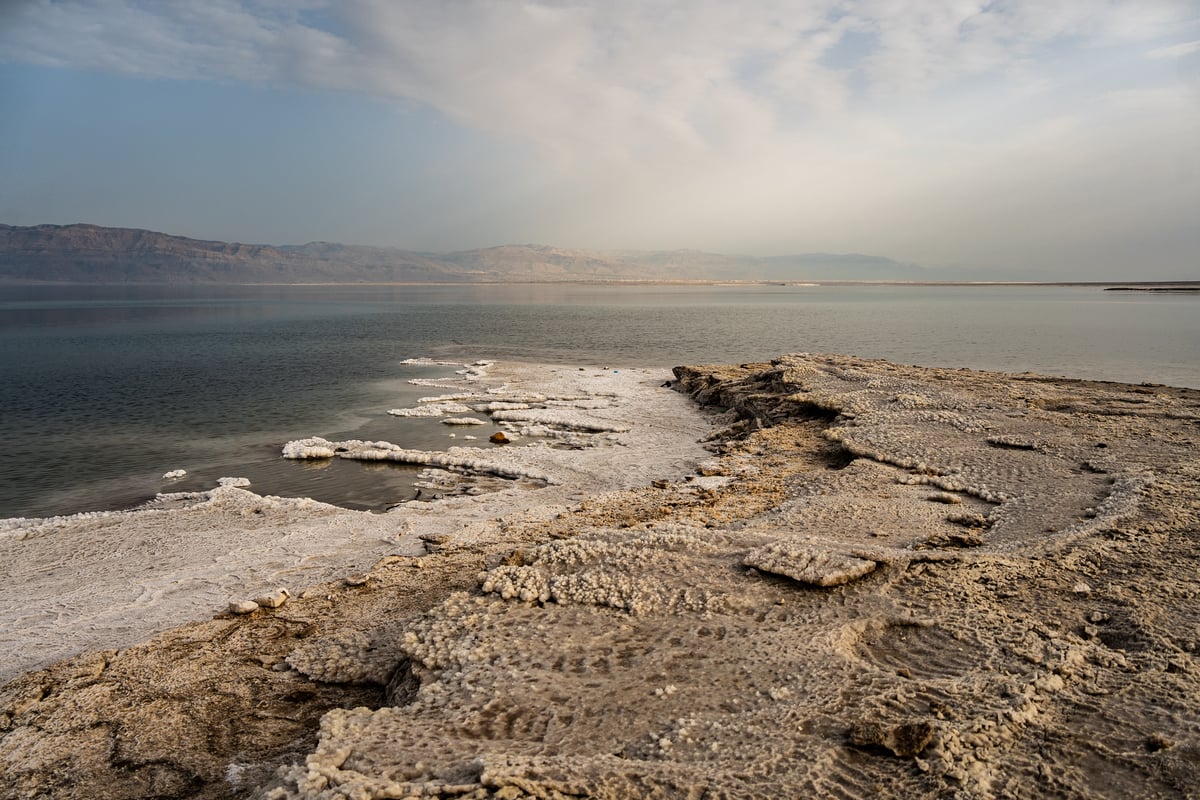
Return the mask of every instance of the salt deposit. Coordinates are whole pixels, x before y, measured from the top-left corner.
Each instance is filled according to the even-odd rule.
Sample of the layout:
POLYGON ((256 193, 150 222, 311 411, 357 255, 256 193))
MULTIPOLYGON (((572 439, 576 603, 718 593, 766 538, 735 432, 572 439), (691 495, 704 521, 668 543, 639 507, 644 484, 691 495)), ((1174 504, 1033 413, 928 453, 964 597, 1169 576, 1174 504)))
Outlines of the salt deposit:
POLYGON ((388 411, 389 415, 401 417, 440 417, 452 414, 460 414, 472 411, 472 407, 456 402, 441 402, 439 403, 431 403, 413 408, 395 408, 388 411))
POLYGON ((704 429, 703 415, 676 393, 660 388, 668 374, 652 371, 626 371, 619 377, 575 370, 508 365, 500 369, 480 361, 461 376, 436 381, 456 398, 487 392, 488 402, 510 405, 509 398, 604 397, 604 424, 627 427, 619 446, 566 451, 549 447, 453 448, 446 452, 406 450, 386 442, 330 442, 316 437, 287 443, 284 457, 381 459, 428 465, 441 475, 435 495, 446 499, 404 504, 383 515, 347 510, 309 500, 259 496, 244 490, 245 478, 224 478, 209 492, 167 494, 141 511, 89 513, 57 518, 0 520, 0 572, 6 575, 6 592, 0 599, 0 651, 8 654, 0 663, 0 680, 86 649, 126 646, 180 622, 201 618, 284 585, 301 587, 364 571, 386 554, 424 553, 418 534, 541 502, 552 505, 579 493, 636 485, 660 474, 682 476, 703 452, 696 442, 704 429))
MULTIPOLYGON (((109 798, 243 795, 278 800, 408 797, 776 797, 783 796, 1188 798, 1200 784, 1200 585, 1194 567, 1200 557, 1200 470, 1196 458, 1200 392, 921 368, 843 357, 800 354, 763 364, 679 368, 677 387, 715 409, 700 417, 658 391, 654 374, 477 366, 462 377, 506 398, 543 394, 530 411, 589 415, 602 434, 575 427, 581 446, 486 446, 452 456, 552 479, 541 489, 481 467, 429 468, 425 479, 448 499, 408 504, 395 514, 368 515, 221 487, 198 496, 176 496, 164 510, 10 524, 24 550, 16 589, 29 595, 34 563, 55 569, 80 546, 85 553, 66 568, 90 569, 125 620, 173 601, 152 593, 132 602, 112 590, 139 576, 133 570, 114 581, 100 540, 136 553, 229 534, 208 556, 230 547, 249 567, 224 562, 211 610, 291 586, 282 607, 261 606, 165 632, 154 641, 72 659, 0 689, 0 760, 13 793, 109 798), (281 537, 303 544, 293 565, 272 542, 281 537), (334 564, 332 579, 315 586, 318 564, 334 564), (148 537, 152 520, 162 521, 163 540, 148 537), (451 496, 455 485, 488 493, 451 496)), ((297 440, 294 451, 318 458, 399 451, 389 443, 297 440)), ((60 616, 44 624, 72 636, 78 631, 60 616)))

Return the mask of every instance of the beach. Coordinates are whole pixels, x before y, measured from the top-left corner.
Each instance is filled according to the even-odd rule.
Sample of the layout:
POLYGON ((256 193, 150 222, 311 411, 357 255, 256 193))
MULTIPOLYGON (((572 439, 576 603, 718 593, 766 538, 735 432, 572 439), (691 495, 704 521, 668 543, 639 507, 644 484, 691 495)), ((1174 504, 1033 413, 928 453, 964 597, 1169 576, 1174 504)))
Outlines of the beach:
POLYGON ((762 363, 650 369, 477 363, 432 386, 422 405, 502 424, 512 440, 421 456, 387 443, 296 439, 283 449, 293 459, 426 460, 425 497, 383 514, 349 511, 309 500, 261 497, 235 479, 205 492, 163 496, 140 510, 0 523, 7 592, 0 604, 0 644, 8 650, 0 691, 0 797, 258 797, 262 798, 820 796, 949 797, 1196 797, 1200 786, 1200 539, 1200 390, 913 366, 847 356, 795 354, 762 363))

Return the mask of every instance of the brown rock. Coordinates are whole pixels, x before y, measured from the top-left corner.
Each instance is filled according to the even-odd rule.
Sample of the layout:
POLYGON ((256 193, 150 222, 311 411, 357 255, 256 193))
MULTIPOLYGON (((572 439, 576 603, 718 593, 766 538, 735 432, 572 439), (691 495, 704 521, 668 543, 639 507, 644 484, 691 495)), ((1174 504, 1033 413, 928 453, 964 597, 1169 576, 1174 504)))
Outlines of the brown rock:
POLYGON ((910 721, 893 725, 886 725, 872 721, 860 721, 849 731, 849 740, 852 745, 863 747, 882 747, 901 757, 915 757, 925 750, 932 741, 936 728, 930 721, 910 721))

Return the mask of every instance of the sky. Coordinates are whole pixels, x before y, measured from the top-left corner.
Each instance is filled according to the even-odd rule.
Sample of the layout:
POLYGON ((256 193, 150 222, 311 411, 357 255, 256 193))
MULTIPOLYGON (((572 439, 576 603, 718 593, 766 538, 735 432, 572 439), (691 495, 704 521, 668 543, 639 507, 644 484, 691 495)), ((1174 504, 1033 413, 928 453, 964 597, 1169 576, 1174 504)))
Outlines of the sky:
POLYGON ((589 249, 694 249, 733 254, 864 253, 981 276, 1023 279, 1200 279, 1200 0, 777 0, 618 0, 530 2, 495 0, 0 0, 0 222, 19 225, 78 222, 149 229, 198 238, 276 244, 330 241, 442 252, 520 242, 589 249))

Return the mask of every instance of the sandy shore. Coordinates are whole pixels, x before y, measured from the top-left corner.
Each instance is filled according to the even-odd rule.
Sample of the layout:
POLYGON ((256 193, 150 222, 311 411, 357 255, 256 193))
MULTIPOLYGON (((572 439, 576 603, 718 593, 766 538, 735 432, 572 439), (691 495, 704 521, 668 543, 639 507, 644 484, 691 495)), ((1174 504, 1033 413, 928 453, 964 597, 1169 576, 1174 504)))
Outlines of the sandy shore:
MULTIPOLYGON (((378 516, 224 488, 133 513, 2 524, 3 568, 14 588, 0 609, 8 675, 84 649, 95 651, 18 677, 0 690, 0 797, 263 797, 267 798, 813 796, 964 797, 1196 797, 1200 791, 1200 391, 898 366, 853 358, 796 355, 769 364, 680 368, 675 393, 653 372, 499 366, 435 390, 472 405, 494 399, 515 435, 536 433, 558 446, 491 448, 484 456, 459 453, 463 472, 429 481, 445 498, 378 516), (283 605, 242 615, 213 611, 286 585, 295 591, 283 605)), ((400 457, 377 443, 328 443, 332 452, 370 459, 400 457)))

